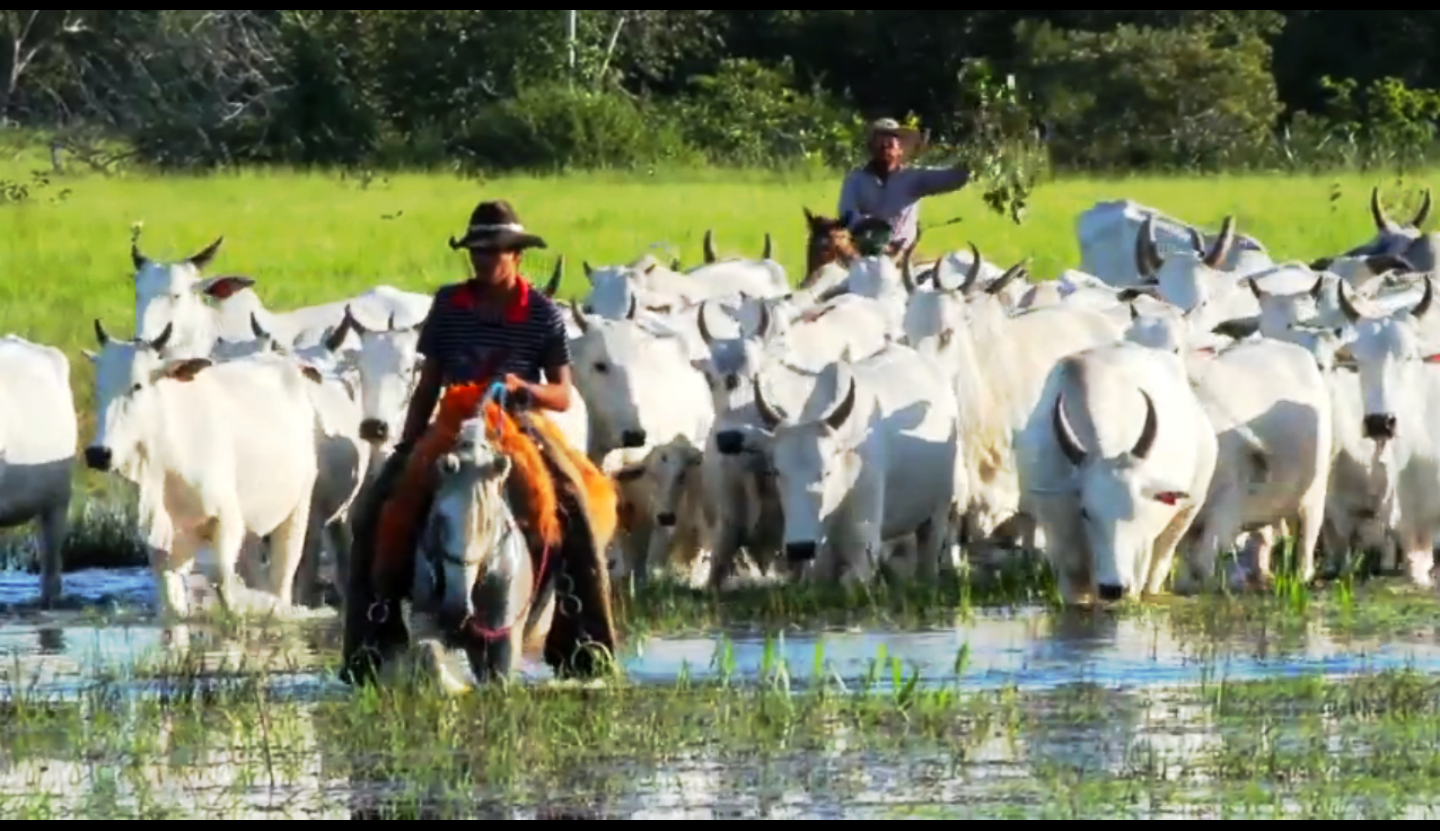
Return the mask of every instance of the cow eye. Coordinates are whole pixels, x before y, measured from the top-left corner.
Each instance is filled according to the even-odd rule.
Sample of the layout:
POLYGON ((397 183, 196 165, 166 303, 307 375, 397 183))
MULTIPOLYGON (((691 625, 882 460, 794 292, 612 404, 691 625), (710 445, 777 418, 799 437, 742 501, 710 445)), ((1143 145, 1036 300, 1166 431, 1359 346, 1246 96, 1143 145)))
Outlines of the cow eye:
POLYGON ((1080 509, 1080 516, 1083 521, 1089 521, 1090 515, 1087 509, 1080 509))
POLYGON ((739 386, 739 378, 734 374, 730 374, 725 377, 725 386, 728 391, 735 391, 739 386))
POLYGON ((130 391, 132 394, 140 391, 142 386, 140 383, 136 383, 131 387, 130 391))
POLYGON ((605 362, 596 362, 593 366, 598 373, 605 374, 609 372, 609 365, 605 362))

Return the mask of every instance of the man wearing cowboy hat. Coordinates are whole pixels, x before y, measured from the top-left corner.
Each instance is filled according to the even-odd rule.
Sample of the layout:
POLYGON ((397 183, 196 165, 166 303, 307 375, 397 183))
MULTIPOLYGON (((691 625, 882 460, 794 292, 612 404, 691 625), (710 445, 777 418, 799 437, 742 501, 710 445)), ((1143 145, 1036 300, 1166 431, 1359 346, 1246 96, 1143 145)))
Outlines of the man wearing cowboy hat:
MULTIPOLYGON (((559 305, 522 278, 519 268, 523 250, 546 247, 545 240, 526 230, 506 200, 482 202, 474 209, 464 236, 450 239, 451 249, 467 251, 475 275, 466 282, 439 287, 421 330, 417 349, 424 360, 410 400, 404 429, 391 457, 357 502, 354 547, 347 592, 342 679, 351 684, 371 675, 357 660, 370 653, 409 643, 395 596, 403 587, 373 585, 371 573, 379 512, 404 473, 416 443, 425 434, 443 390, 451 385, 503 381, 510 401, 560 412, 570 407, 571 369, 568 335, 559 305)), ((563 448, 536 441, 556 483, 556 493, 568 517, 560 559, 597 559, 597 563, 575 565, 574 592, 588 609, 608 611, 608 586, 579 578, 589 564, 604 571, 603 552, 583 549, 595 547, 583 513, 567 502, 566 486, 582 488, 580 477, 563 448)), ((602 621, 597 631, 609 629, 602 621)))
POLYGON ((905 167, 904 161, 921 147, 924 139, 917 130, 901 125, 895 119, 885 118, 872 122, 867 129, 867 142, 871 158, 867 164, 850 172, 843 182, 837 213, 855 235, 869 235, 877 229, 881 231, 883 249, 893 255, 914 242, 917 236, 918 202, 925 197, 957 191, 970 181, 971 173, 963 164, 947 167, 905 167), (883 239, 883 232, 888 224, 888 239, 883 239))

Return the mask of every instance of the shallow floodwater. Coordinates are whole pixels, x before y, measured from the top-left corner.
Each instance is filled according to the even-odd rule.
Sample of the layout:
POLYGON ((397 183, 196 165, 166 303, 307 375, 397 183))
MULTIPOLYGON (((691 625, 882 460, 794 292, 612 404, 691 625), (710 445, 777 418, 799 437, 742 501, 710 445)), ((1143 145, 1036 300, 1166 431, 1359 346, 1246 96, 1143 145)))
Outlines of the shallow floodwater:
MULTIPOLYGON (((793 633, 771 640, 740 634, 709 638, 647 638, 627 645, 622 660, 629 677, 642 683, 668 684, 680 677, 755 680, 782 663, 794 689, 820 683, 885 691, 895 676, 894 660, 905 680, 918 671, 921 683, 955 685, 980 690, 1014 685, 1037 699, 1084 684, 1101 687, 1126 716, 1111 723, 1072 726, 1037 736, 998 737, 973 748, 960 776, 951 757, 872 765, 845 753, 843 735, 833 750, 740 764, 701 756, 657 770, 630 770, 618 792, 611 781, 589 798, 583 774, 572 784, 573 797, 555 797, 564 815, 642 818, 878 818, 1025 813, 1035 785, 1037 763, 1105 769, 1124 767, 1140 751, 1151 765, 1223 741, 1206 707, 1180 703, 1170 692, 1196 683, 1319 674, 1339 676, 1406 668, 1440 675, 1440 638, 1434 625, 1377 638, 1341 637, 1317 621, 1279 637, 1254 632, 1210 641, 1160 614, 1128 619, 1092 612, 1060 614, 1025 610, 976 616, 972 621, 933 631, 793 633)), ((0 704, 19 688, 59 700, 76 700, 80 691, 102 677, 142 695, 160 682, 146 679, 143 666, 164 647, 162 630, 146 623, 101 622, 99 612, 153 605, 153 586, 146 572, 82 572, 66 576, 66 588, 77 608, 51 612, 36 611, 34 577, 0 573, 0 704)), ((407 787, 326 778, 323 748, 317 744, 280 783, 240 782, 242 762, 192 748, 182 752, 185 775, 157 779, 182 815, 238 817, 373 817, 407 787), (206 793, 226 802, 206 803, 206 793)), ((238 646, 208 631, 193 630, 191 644, 200 647, 202 670, 223 674, 265 670, 274 696, 303 701, 350 694, 332 675, 339 625, 333 613, 261 645, 238 646)), ((57 759, 11 764, 0 747, 0 811, 19 794, 52 794, 67 800, 107 776, 104 763, 57 759)), ((548 816, 546 809, 496 810, 495 817, 548 816)), ((538 680, 549 676, 543 665, 528 665, 525 674, 538 680)), ((152 759, 157 770, 177 762, 152 759)))

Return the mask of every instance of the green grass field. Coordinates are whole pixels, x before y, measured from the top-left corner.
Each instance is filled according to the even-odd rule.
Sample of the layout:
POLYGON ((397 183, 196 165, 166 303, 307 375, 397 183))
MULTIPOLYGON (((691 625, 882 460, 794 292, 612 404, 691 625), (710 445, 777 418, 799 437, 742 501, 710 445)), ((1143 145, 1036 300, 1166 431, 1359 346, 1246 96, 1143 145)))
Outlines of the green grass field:
MULTIPOLYGON (((4 279, 0 281, 0 330, 62 348, 70 358, 83 444, 93 434, 93 370, 80 351, 95 346, 91 321, 99 317, 116 337, 131 334, 134 320, 129 243, 132 223, 143 222, 142 248, 157 260, 188 257, 222 234, 226 240, 213 271, 257 277, 257 291, 270 308, 282 309, 344 297, 383 283, 422 292, 467 276, 467 263, 446 241, 463 227, 477 200, 509 198, 526 224, 548 238, 550 249, 531 253, 526 271, 543 277, 560 254, 570 263, 562 297, 583 293, 582 261, 598 265, 628 262, 655 246, 669 246, 687 266, 700 263, 702 235, 714 228, 721 255, 759 256, 766 232, 774 236, 776 255, 797 282, 805 265, 803 208, 833 214, 841 173, 826 177, 703 171, 479 180, 417 174, 366 176, 260 171, 202 176, 43 174, 49 163, 30 151, 0 158, 0 233, 4 279)), ((1080 263, 1074 221, 1097 200, 1131 197, 1208 228, 1234 213, 1242 231, 1261 238, 1276 258, 1310 259, 1347 249, 1373 235, 1366 202, 1371 186, 1380 183, 1396 216, 1416 200, 1428 178, 1338 174, 1311 178, 1249 177, 1074 179, 1045 183, 1033 194, 1030 214, 1020 226, 986 209, 976 188, 926 201, 921 222, 935 227, 924 236, 921 255, 937 255, 975 241, 988 259, 1004 265, 1030 257, 1032 275, 1044 280, 1080 263)), ((97 490, 97 478, 82 473, 87 491, 97 490)))

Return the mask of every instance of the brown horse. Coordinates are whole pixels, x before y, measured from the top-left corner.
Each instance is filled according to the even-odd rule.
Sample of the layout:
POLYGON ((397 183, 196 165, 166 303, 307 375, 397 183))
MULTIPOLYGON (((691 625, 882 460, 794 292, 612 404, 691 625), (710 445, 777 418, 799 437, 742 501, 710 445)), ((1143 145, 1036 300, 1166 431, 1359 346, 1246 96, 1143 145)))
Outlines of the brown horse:
MULTIPOLYGON (((808 208, 803 208, 808 230, 806 277, 801 282, 799 289, 809 289, 818 279, 826 266, 833 264, 848 268, 861 257, 844 218, 833 218, 812 213, 808 208)), ((935 261, 912 261, 912 267, 922 272, 934 267, 935 261)), ((906 252, 900 251, 894 255, 897 265, 906 252)), ((913 259, 915 245, 911 245, 909 253, 913 259)))

